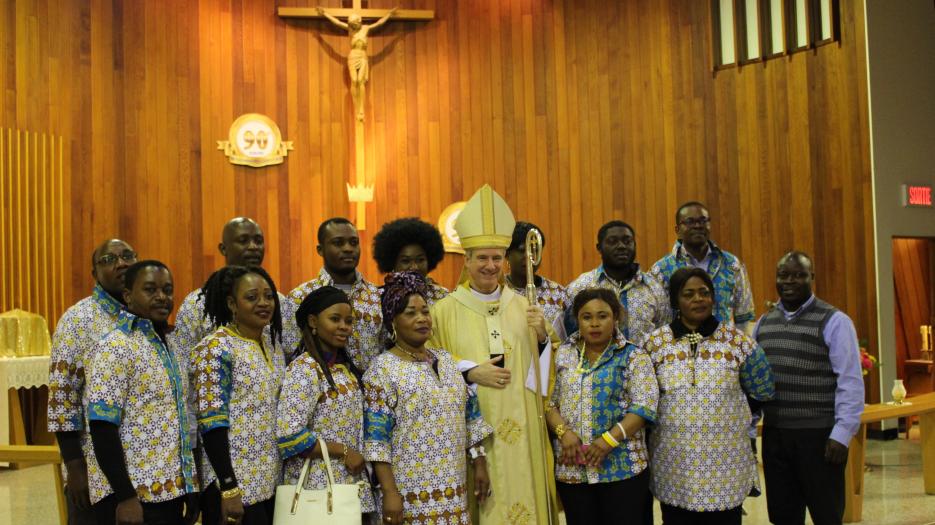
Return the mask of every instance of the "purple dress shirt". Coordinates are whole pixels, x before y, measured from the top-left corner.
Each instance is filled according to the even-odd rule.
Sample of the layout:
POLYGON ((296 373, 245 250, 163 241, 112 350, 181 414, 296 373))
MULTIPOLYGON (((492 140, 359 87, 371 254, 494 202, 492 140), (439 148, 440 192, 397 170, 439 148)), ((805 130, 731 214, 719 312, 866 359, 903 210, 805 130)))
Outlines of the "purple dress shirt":
MULTIPOLYGON (((855 327, 849 316, 839 310, 832 315, 825 325, 822 333, 825 344, 829 347, 829 357, 833 372, 837 377, 837 385, 835 393, 835 424, 829 437, 846 446, 857 432, 860 425, 860 418, 864 408, 864 384, 860 362, 860 351, 855 327)), ((792 312, 787 311, 780 300, 776 306, 784 315, 787 321, 793 319, 816 300, 813 294, 800 308, 792 312)), ((754 330, 754 339, 757 338, 763 317, 761 315, 754 330)))

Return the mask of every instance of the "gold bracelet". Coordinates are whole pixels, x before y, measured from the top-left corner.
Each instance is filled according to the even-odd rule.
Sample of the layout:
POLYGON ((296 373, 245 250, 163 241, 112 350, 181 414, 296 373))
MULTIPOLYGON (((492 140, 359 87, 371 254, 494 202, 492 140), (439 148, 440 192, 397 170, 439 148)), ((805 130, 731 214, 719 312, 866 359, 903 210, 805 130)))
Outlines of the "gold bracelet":
POLYGON ((228 490, 221 491, 221 499, 229 499, 244 495, 242 490, 239 486, 228 490))
POLYGON ((561 439, 564 434, 565 434, 567 430, 566 426, 564 423, 557 425, 554 430, 555 435, 559 439, 561 439))
POLYGON ((343 462, 346 467, 347 465, 346 461, 348 453, 348 448, 347 444, 343 444, 343 448, 342 455, 343 455, 342 462, 343 462))

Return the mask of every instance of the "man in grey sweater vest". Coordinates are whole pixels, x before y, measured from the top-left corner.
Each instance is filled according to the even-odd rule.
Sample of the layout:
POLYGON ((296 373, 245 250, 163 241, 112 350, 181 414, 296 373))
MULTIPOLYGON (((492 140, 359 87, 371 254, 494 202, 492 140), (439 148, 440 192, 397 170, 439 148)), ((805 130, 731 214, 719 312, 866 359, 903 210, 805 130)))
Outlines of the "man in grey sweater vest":
POLYGON ((845 496, 844 470, 847 460, 849 442, 859 428, 864 398, 864 386, 859 361, 859 347, 853 322, 847 315, 812 294, 814 272, 812 260, 803 252, 790 252, 782 257, 777 266, 776 287, 780 300, 776 307, 761 317, 753 334, 766 354, 773 372, 776 392, 774 400, 764 405, 763 456, 768 513, 771 522, 778 525, 803 525, 806 507, 815 525, 842 524, 845 496))

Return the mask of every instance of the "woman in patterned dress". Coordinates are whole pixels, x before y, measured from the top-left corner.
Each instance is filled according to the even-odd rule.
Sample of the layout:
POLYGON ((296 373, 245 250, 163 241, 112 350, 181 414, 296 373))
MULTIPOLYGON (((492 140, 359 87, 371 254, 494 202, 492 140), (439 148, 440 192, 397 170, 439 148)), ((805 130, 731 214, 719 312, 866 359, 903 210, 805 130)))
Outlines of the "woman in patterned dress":
POLYGON ((448 295, 449 291, 428 277, 428 273, 434 270, 444 257, 444 248, 441 234, 434 226, 417 218, 402 218, 384 224, 373 240, 374 245, 373 256, 381 272, 387 274, 392 272, 415 271, 423 275, 427 280, 426 296, 429 306, 448 295))
POLYGON ((746 433, 752 419, 746 396, 759 401, 770 400, 774 391, 771 370, 763 350, 740 330, 726 323, 720 323, 713 315, 713 283, 705 271, 698 268, 686 268, 675 271, 670 280, 670 302, 676 317, 671 323, 653 332, 645 342, 645 349, 653 361, 660 390, 656 427, 649 438, 652 454, 651 487, 656 498, 660 500, 664 524, 708 524, 729 525, 742 523, 742 501, 758 481, 757 465, 746 433))
POLYGON ((366 395, 365 456, 372 462, 381 487, 383 519, 386 524, 463 525, 471 522, 468 510, 467 455, 471 457, 474 477, 473 496, 482 505, 490 494, 484 447, 480 444, 493 430, 481 417, 478 401, 470 392, 454 361, 446 351, 425 348, 433 328, 426 297, 424 276, 414 271, 387 275, 382 301, 383 319, 388 333, 394 334, 391 348, 374 360, 364 377, 366 395))
POLYGON ((281 462, 276 445, 275 414, 284 367, 284 353, 280 350, 282 329, 281 310, 275 283, 261 267, 227 266, 214 273, 203 287, 205 315, 217 329, 193 349, 193 371, 198 423, 206 456, 202 460, 205 487, 203 502, 203 524, 236 523, 268 525, 272 523, 275 491, 281 476, 281 462), (270 337, 263 334, 268 324, 270 337))
POLYGON ((313 458, 304 488, 311 490, 326 488, 326 474, 322 464, 321 438, 327 445, 336 483, 343 484, 364 483, 361 502, 362 510, 365 514, 375 512, 376 508, 362 454, 364 399, 360 372, 347 355, 345 346, 353 328, 354 317, 349 298, 346 293, 332 286, 324 286, 313 291, 303 299, 296 313, 296 322, 302 334, 298 357, 288 365, 277 412, 277 434, 280 453, 285 462, 285 481, 291 484, 297 483, 305 458, 313 458))
POLYGON ((647 354, 626 340, 616 326, 622 307, 613 291, 601 288, 584 289, 573 300, 572 311, 580 328, 559 349, 556 356, 556 378, 546 415, 548 424, 554 435, 555 471, 558 492, 563 504, 568 525, 621 522, 622 509, 626 509, 626 517, 634 523, 642 523, 645 502, 649 493, 648 456, 642 428, 648 423, 654 422, 659 392, 652 363, 647 354))

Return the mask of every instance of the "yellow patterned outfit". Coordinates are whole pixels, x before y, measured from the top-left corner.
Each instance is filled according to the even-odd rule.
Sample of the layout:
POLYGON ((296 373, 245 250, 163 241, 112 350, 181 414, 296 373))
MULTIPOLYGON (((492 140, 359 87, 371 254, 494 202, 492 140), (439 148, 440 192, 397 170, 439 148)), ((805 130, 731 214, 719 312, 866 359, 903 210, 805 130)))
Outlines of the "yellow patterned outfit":
MULTIPOLYGON (((218 428, 228 428, 229 450, 232 464, 239 486, 243 491, 243 505, 247 506, 273 498, 281 477, 281 464, 275 432, 276 407, 285 366, 283 354, 278 348, 266 341, 263 348, 254 341, 241 337, 229 327, 223 326, 201 341, 193 351, 193 373, 197 404, 198 427, 202 434, 218 428)), ((201 460, 206 486, 216 479, 207 454, 203 452, 201 460)))
MULTIPOLYGON (((194 491, 194 462, 188 430, 190 415, 186 401, 187 374, 171 347, 167 347, 155 332, 151 322, 124 311, 119 315, 117 328, 98 342, 90 361, 85 392, 85 409, 88 421, 103 421, 117 426, 128 474, 142 503, 151 503, 169 501, 194 491)), ((114 492, 95 458, 88 458, 88 474, 91 502, 96 503, 114 492)))
POLYGON ((741 331, 721 322, 711 333, 692 343, 691 336, 677 333, 668 324, 653 332, 643 347, 652 360, 660 390, 656 426, 650 436, 652 492, 663 504, 695 512, 725 511, 739 507, 758 479, 756 461, 746 432, 752 418, 746 396, 761 401, 772 399, 774 388, 770 366, 763 350, 741 331))
MULTIPOLYGON (((94 452, 86 425, 83 401, 86 379, 86 368, 90 361, 91 353, 99 341, 117 327, 119 313, 123 310, 123 305, 110 295, 99 285, 95 285, 91 294, 68 309, 60 319, 56 327, 52 342, 49 375, 49 394, 47 410, 48 432, 81 432, 81 446, 86 461, 90 462, 94 452)), ((62 472, 67 483, 67 471, 62 464, 62 472)))
POLYGON ((365 374, 366 406, 365 456, 369 461, 390 463, 395 480, 403 499, 405 523, 416 525, 469 525, 467 485, 467 449, 478 444, 493 431, 481 416, 476 397, 471 395, 452 357, 442 350, 428 350, 435 359, 434 365, 424 362, 408 362, 390 352, 379 355, 365 374))
MULTIPOLYGON (((299 455, 314 447, 319 437, 327 443, 341 443, 363 454, 364 420, 364 396, 360 382, 344 364, 333 364, 328 366, 335 386, 331 387, 319 363, 307 353, 303 353, 288 366, 277 410, 277 435, 280 454, 285 461, 285 481, 290 484, 297 483, 305 459, 299 455)), ((332 459, 332 467, 336 482, 340 484, 352 484, 363 482, 366 487, 361 503, 363 513, 377 511, 367 475, 350 475, 341 459, 332 459)), ((320 458, 311 461, 305 488, 311 490, 326 488, 326 474, 320 458)))

